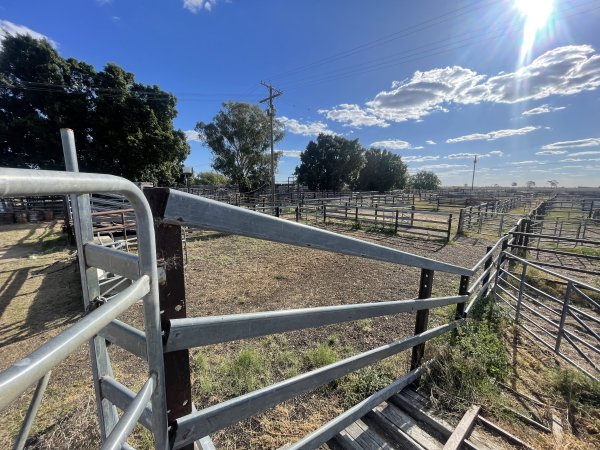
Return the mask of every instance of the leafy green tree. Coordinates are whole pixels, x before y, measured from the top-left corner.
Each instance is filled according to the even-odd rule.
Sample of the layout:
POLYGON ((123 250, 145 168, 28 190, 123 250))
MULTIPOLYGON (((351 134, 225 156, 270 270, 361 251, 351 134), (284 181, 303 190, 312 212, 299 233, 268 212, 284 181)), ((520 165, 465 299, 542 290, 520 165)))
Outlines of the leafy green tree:
MULTIPOLYGON (((270 120, 266 113, 257 106, 241 102, 227 102, 222 104, 222 110, 218 112, 211 123, 198 122, 195 129, 199 134, 201 141, 211 148, 214 157, 211 165, 214 169, 230 179, 243 192, 257 189, 270 183, 270 120)), ((283 126, 275 120, 274 129, 274 142, 280 141, 284 137, 283 126)), ((275 153, 275 163, 278 164, 280 153, 275 153)))
POLYGON ((346 186, 355 186, 361 169, 365 162, 364 154, 365 150, 358 140, 349 140, 340 136, 336 136, 325 134, 319 134, 316 142, 310 140, 305 151, 300 154, 301 164, 297 166, 295 172, 298 182, 305 185, 314 190, 339 190, 346 186))
POLYGON ((63 127, 72 128, 75 133, 81 170, 119 175, 135 181, 151 181, 171 185, 181 176, 182 164, 190 151, 183 131, 174 129, 173 120, 176 116, 176 101, 174 96, 153 86, 136 83, 134 75, 113 64, 109 64, 99 73, 90 65, 72 58, 63 59, 47 41, 34 39, 28 36, 5 36, 0 53, 0 166, 63 170, 64 166, 59 130, 63 127))
POLYGON ((216 172, 204 171, 198 174, 193 180, 192 184, 197 185, 208 185, 217 186, 226 185, 230 184, 230 180, 223 175, 216 172))
POLYGON ((410 184, 412 188, 416 189, 425 190, 436 190, 441 186, 441 181, 435 173, 428 171, 420 171, 412 176, 410 180, 410 184))
POLYGON ((408 180, 407 166, 402 160, 400 156, 387 150, 375 149, 370 149, 365 152, 366 162, 360 172, 356 186, 359 190, 368 191, 377 191, 381 192, 393 189, 400 189, 404 188, 408 180))

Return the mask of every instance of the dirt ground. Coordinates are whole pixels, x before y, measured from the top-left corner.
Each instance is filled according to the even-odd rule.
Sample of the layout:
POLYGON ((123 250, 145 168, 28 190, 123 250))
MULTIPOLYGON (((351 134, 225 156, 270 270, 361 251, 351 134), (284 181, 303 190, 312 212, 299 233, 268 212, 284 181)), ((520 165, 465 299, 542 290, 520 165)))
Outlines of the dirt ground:
MULTIPOLYGON (((187 316, 195 316, 415 298, 418 291, 419 269, 212 232, 190 231, 187 240, 188 262, 186 269, 187 316)), ((33 225, 13 225, 0 228, 0 369, 4 369, 81 317, 82 305, 77 267, 73 250, 65 247, 58 223, 33 225)), ((194 402, 200 408, 311 368, 412 334, 415 315, 405 314, 386 318, 312 329, 248 341, 206 347, 192 350, 194 402), (233 376, 237 383, 221 381, 226 376, 233 376)), ((54 370, 44 402, 31 434, 28 448, 97 448, 98 434, 87 348, 84 346, 54 370)), ((273 448, 295 440, 316 428, 342 411, 354 386, 351 380, 302 396, 213 436, 218 448, 273 448)), ((344 233, 428 257, 465 266, 472 266, 482 257, 492 240, 462 237, 449 243, 434 239, 410 238, 340 228, 344 233)), ((116 378, 136 391, 141 385, 145 372, 144 365, 134 357, 111 347, 110 351, 116 378)), ((0 448, 10 448, 28 404, 31 393, 26 393, 0 416, 0 448)), ((433 284, 433 296, 452 295, 458 292, 459 276, 436 273, 433 284)), ((407 353, 383 367, 385 373, 399 375, 406 372, 407 353)), ((137 428, 131 441, 137 448, 149 448, 148 433, 137 428)), ((135 304, 121 319, 141 326, 141 308, 135 304)), ((447 320, 453 311, 448 309, 432 312, 430 324, 437 324, 447 320)))

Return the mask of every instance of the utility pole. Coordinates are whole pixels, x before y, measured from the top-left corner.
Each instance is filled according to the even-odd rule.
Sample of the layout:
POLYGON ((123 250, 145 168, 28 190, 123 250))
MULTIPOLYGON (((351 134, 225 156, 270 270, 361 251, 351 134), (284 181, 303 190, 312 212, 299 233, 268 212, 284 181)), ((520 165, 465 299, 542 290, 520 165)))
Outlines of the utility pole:
POLYGON ((273 99, 283 94, 283 92, 275 88, 270 84, 261 81, 260 84, 268 88, 269 92, 269 96, 267 98, 260 100, 259 104, 260 103, 269 102, 267 113, 270 119, 270 126, 271 132, 270 137, 271 143, 270 147, 271 153, 271 203, 274 208, 275 206, 275 192, 274 157, 274 123, 275 109, 273 105, 273 99))
POLYGON ((473 191, 474 187, 475 172, 476 168, 477 159, 477 155, 475 153, 474 157, 473 168, 472 180, 471 191, 473 191))

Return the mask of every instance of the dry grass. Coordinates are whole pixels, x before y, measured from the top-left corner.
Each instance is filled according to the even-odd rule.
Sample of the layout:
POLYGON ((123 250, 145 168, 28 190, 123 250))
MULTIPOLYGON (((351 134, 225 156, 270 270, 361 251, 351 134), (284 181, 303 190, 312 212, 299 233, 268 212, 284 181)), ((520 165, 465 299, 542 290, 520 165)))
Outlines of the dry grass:
MULTIPOLYGON (((186 269, 186 283, 188 316, 196 316, 411 298, 417 295, 419 270, 395 265, 217 233, 195 231, 188 238, 189 263, 186 269)), ((284 379, 336 358, 341 358, 411 334, 415 318, 409 314, 288 333, 282 335, 212 346, 192 351, 194 399, 199 409, 259 386, 284 379)), ((0 231, 0 311, 2 358, 0 368, 5 368, 63 329, 80 316, 79 278, 71 251, 55 245, 62 239, 57 225, 3 227, 0 231)), ((362 395, 387 379, 405 373, 407 354, 379 364, 375 370, 350 377, 292 400, 216 434, 214 439, 219 448, 273 448, 298 439, 341 412, 354 395, 362 395)), ((87 348, 83 347, 55 369, 41 410, 32 433, 31 448, 97 448, 98 434, 87 348)), ((437 259, 468 266, 474 264, 484 253, 489 240, 460 238, 453 244, 372 233, 344 230, 348 234, 437 259)), ((116 378, 134 390, 140 387, 146 369, 141 362, 119 350, 110 348, 116 378)), ((30 393, 3 412, 0 424, 0 448, 9 448, 28 403, 30 393)), ((458 276, 435 274, 434 295, 452 294, 458 291, 458 276)), ((151 441, 146 431, 137 428, 131 441, 138 448, 150 448, 151 441)), ((134 305, 122 319, 141 327, 140 307, 134 305)), ((432 315, 432 322, 441 323, 453 312, 449 308, 432 315)))

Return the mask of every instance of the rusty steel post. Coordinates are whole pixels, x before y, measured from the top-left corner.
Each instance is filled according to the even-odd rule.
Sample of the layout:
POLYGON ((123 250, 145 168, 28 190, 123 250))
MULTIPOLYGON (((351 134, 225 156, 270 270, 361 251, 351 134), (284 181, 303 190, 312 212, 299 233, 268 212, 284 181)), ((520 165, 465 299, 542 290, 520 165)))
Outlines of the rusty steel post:
MULTIPOLYGON (((431 297, 434 271, 429 269, 421 269, 421 272, 418 299, 426 299, 431 297)), ((429 313, 428 309, 417 311, 416 317, 414 334, 416 335, 422 333, 427 330, 429 313)), ((411 366, 411 370, 413 370, 420 366, 424 354, 425 344, 423 343, 412 348, 411 366)))
MULTIPOLYGON (((147 188, 144 192, 151 207, 155 222, 156 248, 158 265, 164 268, 166 276, 166 281, 159 285, 159 298, 161 314, 161 322, 165 340, 168 335, 171 319, 186 318, 186 301, 182 239, 182 231, 180 226, 161 223, 169 194, 169 188, 147 188)), ((169 426, 174 424, 175 420, 192 412, 192 402, 189 352, 187 349, 164 354, 166 396, 169 426)), ((191 444, 181 448, 187 450, 193 450, 195 446, 191 444)))

